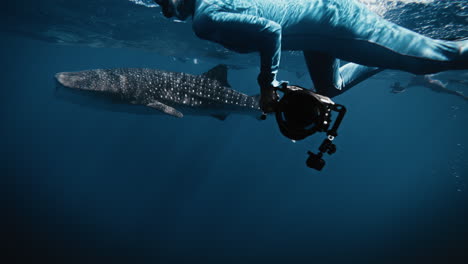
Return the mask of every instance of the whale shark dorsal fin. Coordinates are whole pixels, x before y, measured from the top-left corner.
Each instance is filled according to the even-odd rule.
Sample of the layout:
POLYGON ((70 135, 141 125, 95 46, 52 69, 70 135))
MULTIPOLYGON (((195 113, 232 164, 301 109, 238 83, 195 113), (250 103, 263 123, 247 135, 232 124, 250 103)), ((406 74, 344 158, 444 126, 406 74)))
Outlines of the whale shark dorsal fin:
POLYGON ((176 109, 172 107, 162 103, 158 101, 154 101, 150 103, 147 106, 158 110, 163 112, 169 115, 176 116, 174 117, 182 118, 183 116, 183 114, 179 111, 176 109))
POLYGON ((229 83, 228 82, 227 77, 228 67, 224 64, 220 64, 218 65, 206 72, 202 74, 204 76, 208 78, 217 80, 224 86, 231 87, 229 83))

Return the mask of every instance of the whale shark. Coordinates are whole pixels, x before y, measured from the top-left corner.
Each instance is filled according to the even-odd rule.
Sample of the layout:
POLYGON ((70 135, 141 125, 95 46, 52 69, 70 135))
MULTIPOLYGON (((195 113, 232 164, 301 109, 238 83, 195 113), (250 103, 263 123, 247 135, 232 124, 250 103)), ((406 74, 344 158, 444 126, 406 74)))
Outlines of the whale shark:
POLYGON ((227 79, 228 70, 226 65, 221 64, 202 74, 196 75, 180 72, 173 72, 155 69, 141 68, 96 69, 73 72, 60 72, 55 75, 57 85, 55 96, 79 104, 112 111, 142 114, 154 114, 161 113, 181 118, 185 115, 193 115, 212 116, 220 120, 225 120, 228 115, 233 114, 249 115, 258 118, 262 113, 259 106, 259 96, 250 96, 232 89, 227 79))

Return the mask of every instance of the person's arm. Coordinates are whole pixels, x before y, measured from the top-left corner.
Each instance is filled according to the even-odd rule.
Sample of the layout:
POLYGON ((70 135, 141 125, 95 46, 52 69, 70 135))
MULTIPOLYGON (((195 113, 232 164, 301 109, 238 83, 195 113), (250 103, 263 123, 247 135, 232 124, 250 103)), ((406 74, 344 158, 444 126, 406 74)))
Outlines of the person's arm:
POLYGON ((260 53, 261 67, 261 71, 259 77, 260 86, 271 85, 276 85, 276 76, 279 67, 281 52, 281 26, 277 23, 273 21, 259 17, 250 15, 225 12, 215 12, 217 13, 199 15, 194 19, 193 28, 197 36, 201 38, 219 43, 229 49, 239 52, 253 52, 257 51, 260 53))

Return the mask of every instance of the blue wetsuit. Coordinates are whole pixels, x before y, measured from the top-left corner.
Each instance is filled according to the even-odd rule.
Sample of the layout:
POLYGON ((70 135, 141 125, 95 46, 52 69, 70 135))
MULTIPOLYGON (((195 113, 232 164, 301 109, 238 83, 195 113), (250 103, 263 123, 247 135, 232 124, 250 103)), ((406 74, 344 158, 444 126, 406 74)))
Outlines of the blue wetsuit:
POLYGON ((396 69, 418 74, 433 73, 446 70, 468 68, 468 41, 448 41, 431 39, 387 21, 371 11, 359 2, 350 0, 195 0, 193 23, 194 32, 201 38, 219 43, 229 49, 239 52, 260 52, 261 72, 258 79, 275 86, 280 62, 281 50, 303 50, 311 77, 317 92, 330 96, 334 96, 383 69, 396 69), (339 58, 350 62, 340 68, 339 58))

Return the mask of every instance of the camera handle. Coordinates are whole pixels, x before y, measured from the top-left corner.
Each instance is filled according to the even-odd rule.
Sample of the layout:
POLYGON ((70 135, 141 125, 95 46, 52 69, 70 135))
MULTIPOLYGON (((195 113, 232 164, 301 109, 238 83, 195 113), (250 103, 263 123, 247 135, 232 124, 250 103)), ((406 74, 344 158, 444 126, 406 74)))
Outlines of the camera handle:
MULTIPOLYGON (((317 154, 321 157, 325 152, 329 154, 330 155, 335 153, 336 151, 336 145, 332 143, 336 136, 338 136, 337 129, 338 131, 339 125, 340 126, 346 112, 346 108, 344 106, 337 104, 336 104, 332 106, 331 110, 332 110, 339 113, 333 125, 332 129, 330 129, 327 133, 327 137, 322 143, 319 148, 319 154, 317 154)), ((310 155, 310 150, 309 153, 310 155)))
POLYGON ((331 155, 335 153, 337 149, 335 144, 333 144, 333 141, 338 134, 337 131, 343 119, 346 112, 346 108, 342 105, 336 104, 331 107, 332 111, 338 112, 338 115, 333 125, 332 129, 327 131, 327 137, 322 143, 319 148, 319 152, 316 154, 310 151, 306 152, 309 156, 309 157, 306 163, 310 167, 315 169, 320 170, 325 166, 325 162, 322 158, 324 153, 331 155))
POLYGON ((342 105, 336 104, 332 106, 331 110, 332 110, 339 113, 333 125, 332 129, 327 132, 327 135, 330 136, 336 137, 338 135, 337 132, 337 131, 339 127, 340 126, 345 114, 346 114, 346 108, 342 105))

